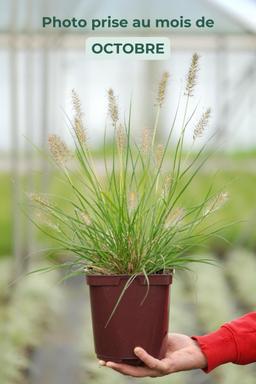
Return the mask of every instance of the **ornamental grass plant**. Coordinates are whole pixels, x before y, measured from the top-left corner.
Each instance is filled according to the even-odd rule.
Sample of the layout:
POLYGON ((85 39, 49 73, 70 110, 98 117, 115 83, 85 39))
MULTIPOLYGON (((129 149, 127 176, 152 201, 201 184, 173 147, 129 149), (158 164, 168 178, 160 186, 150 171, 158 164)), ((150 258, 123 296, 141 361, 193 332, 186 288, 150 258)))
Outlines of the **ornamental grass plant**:
POLYGON ((211 185, 202 200, 195 205, 183 208, 182 199, 208 158, 207 141, 195 152, 194 143, 202 136, 210 118, 211 112, 208 108, 197 119, 197 107, 192 100, 197 81, 199 66, 199 55, 193 54, 185 83, 179 99, 167 138, 163 144, 157 141, 160 114, 165 100, 170 75, 166 71, 160 80, 155 101, 155 120, 151 129, 145 129, 140 138, 134 136, 131 124, 132 107, 130 106, 127 118, 121 121, 117 99, 113 89, 108 89, 108 121, 106 125, 104 137, 104 174, 99 173, 96 167, 88 140, 81 103, 77 92, 72 90, 73 118, 68 120, 69 127, 74 143, 74 149, 69 149, 62 139, 55 134, 49 135, 49 151, 64 182, 63 187, 71 190, 70 198, 65 199, 65 204, 60 204, 60 199, 42 194, 31 194, 30 198, 43 219, 34 221, 36 225, 59 244, 54 252, 68 251, 72 255, 69 263, 63 263, 77 273, 85 271, 90 274, 118 275, 123 274, 128 275, 166 273, 174 269, 186 268, 192 262, 209 262, 205 258, 193 255, 192 250, 195 244, 203 244, 209 237, 216 236, 220 228, 219 223, 207 219, 224 204, 228 197, 227 192, 214 193, 211 185), (186 133, 192 137, 193 149, 184 157, 184 142, 186 133), (113 132, 113 143, 111 156, 107 155, 108 132, 111 128, 113 132), (179 124, 179 139, 174 141, 174 132, 179 124))

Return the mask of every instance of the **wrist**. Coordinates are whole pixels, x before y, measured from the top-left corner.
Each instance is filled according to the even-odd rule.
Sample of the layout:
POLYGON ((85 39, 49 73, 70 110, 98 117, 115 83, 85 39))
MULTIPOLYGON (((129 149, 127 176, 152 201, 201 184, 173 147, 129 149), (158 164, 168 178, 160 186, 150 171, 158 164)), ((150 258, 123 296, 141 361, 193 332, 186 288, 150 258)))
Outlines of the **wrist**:
POLYGON ((196 368, 201 369, 206 369, 208 364, 206 356, 201 349, 199 344, 195 338, 191 338, 193 342, 194 355, 196 356, 196 368))
POLYGON ((192 339, 197 342, 198 346, 201 350, 201 352, 206 356, 207 366, 203 368, 206 373, 210 372, 212 370, 218 366, 230 362, 234 362, 237 357, 237 353, 236 344, 232 333, 227 327, 222 327, 215 332, 202 336, 193 336, 192 339))

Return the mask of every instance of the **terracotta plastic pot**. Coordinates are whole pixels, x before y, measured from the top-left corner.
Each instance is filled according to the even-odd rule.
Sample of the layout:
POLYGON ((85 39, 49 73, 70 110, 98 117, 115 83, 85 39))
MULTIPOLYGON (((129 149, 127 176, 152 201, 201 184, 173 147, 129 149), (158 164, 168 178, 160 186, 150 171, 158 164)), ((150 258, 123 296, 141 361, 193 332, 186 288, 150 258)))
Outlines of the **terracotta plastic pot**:
POLYGON ((140 346, 144 348, 152 355, 157 358, 161 358, 165 355, 168 329, 169 311, 169 290, 172 279, 172 274, 157 274, 148 276, 149 282, 149 287, 144 275, 137 276, 125 291, 113 314, 113 310, 130 276, 122 275, 111 276, 95 275, 88 275, 86 279, 90 289, 91 311, 94 337, 95 349, 98 358, 107 361, 121 362, 133 365, 140 365, 141 361, 136 356, 133 351, 135 346, 140 346))

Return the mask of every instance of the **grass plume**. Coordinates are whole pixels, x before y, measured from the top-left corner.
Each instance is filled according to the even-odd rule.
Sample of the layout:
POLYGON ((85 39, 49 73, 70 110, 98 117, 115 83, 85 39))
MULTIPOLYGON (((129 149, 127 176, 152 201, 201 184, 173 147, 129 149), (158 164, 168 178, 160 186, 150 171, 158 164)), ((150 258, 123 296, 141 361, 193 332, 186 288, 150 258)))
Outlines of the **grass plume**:
POLYGON ((111 118, 112 122, 114 126, 116 125, 119 119, 119 114, 117 101, 116 97, 112 88, 111 87, 108 91, 108 108, 109 114, 111 118))
POLYGON ((82 108, 80 98, 77 92, 73 89, 72 92, 72 102, 74 113, 74 131, 76 136, 80 143, 85 144, 86 142, 86 133, 84 125, 82 108))
POLYGON ((161 108, 165 100, 167 87, 168 81, 170 76, 168 72, 164 72, 158 86, 158 91, 156 100, 158 105, 159 105, 161 108))
POLYGON ((57 165, 61 166, 65 166, 70 156, 70 152, 68 148, 64 142, 59 136, 55 134, 51 134, 48 138, 48 142, 50 151, 53 158, 57 165))
POLYGON ((197 79, 199 55, 193 54, 185 86, 187 95, 184 100, 179 99, 173 121, 165 143, 160 145, 157 141, 158 124, 161 108, 165 99, 169 74, 165 71, 160 82, 157 96, 156 117, 151 130, 145 128, 137 144, 137 138, 133 133, 131 110, 124 121, 120 121, 117 100, 112 88, 108 92, 108 112, 113 126, 112 149, 109 160, 105 142, 103 163, 105 167, 105 174, 99 177, 96 172, 90 148, 84 145, 86 139, 82 123, 83 116, 80 99, 75 91, 72 92, 72 100, 75 117, 75 124, 71 123, 75 148, 73 157, 78 173, 66 166, 70 153, 65 143, 56 135, 49 135, 49 145, 52 156, 59 166, 66 186, 70 187, 70 197, 65 200, 65 204, 52 204, 38 194, 31 199, 43 209, 60 230, 48 234, 59 243, 61 249, 73 255, 73 265, 83 265, 87 273, 104 274, 149 274, 163 272, 175 268, 185 268, 190 262, 205 261, 198 256, 193 256, 192 249, 216 234, 217 228, 206 223, 209 214, 216 211, 224 204, 228 197, 226 192, 212 196, 207 195, 191 207, 188 200, 184 203, 184 197, 206 160, 204 144, 195 155, 184 160, 184 139, 189 130, 194 140, 202 135, 210 117, 210 109, 206 110, 195 127, 190 124, 195 108, 190 106, 193 101, 192 96, 197 79), (173 130, 181 120, 180 135, 175 146, 171 148, 173 130))
POLYGON ((205 217, 206 216, 218 210, 228 201, 229 197, 229 196, 228 192, 221 192, 210 201, 205 208, 204 213, 205 217))
POLYGON ((194 129, 193 136, 193 138, 194 142, 197 138, 202 137, 203 134, 205 129, 208 124, 211 114, 211 110, 209 107, 202 115, 200 119, 194 129))
POLYGON ((187 76, 186 83, 186 94, 191 97, 192 95, 193 97, 193 92, 196 84, 198 72, 199 70, 199 55, 196 53, 194 53, 192 57, 191 63, 189 69, 187 76))

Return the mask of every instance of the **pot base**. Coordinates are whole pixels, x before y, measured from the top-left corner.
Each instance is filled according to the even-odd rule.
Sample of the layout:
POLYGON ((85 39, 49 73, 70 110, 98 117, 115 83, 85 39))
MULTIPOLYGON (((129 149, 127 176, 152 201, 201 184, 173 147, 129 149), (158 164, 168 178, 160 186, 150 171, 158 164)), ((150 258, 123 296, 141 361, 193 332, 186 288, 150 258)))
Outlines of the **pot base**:
POLYGON ((101 356, 97 355, 97 358, 106 362, 113 362, 121 364, 125 364, 135 366, 143 366, 144 364, 141 360, 134 358, 135 359, 128 358, 124 358, 120 359, 103 356, 101 356))

